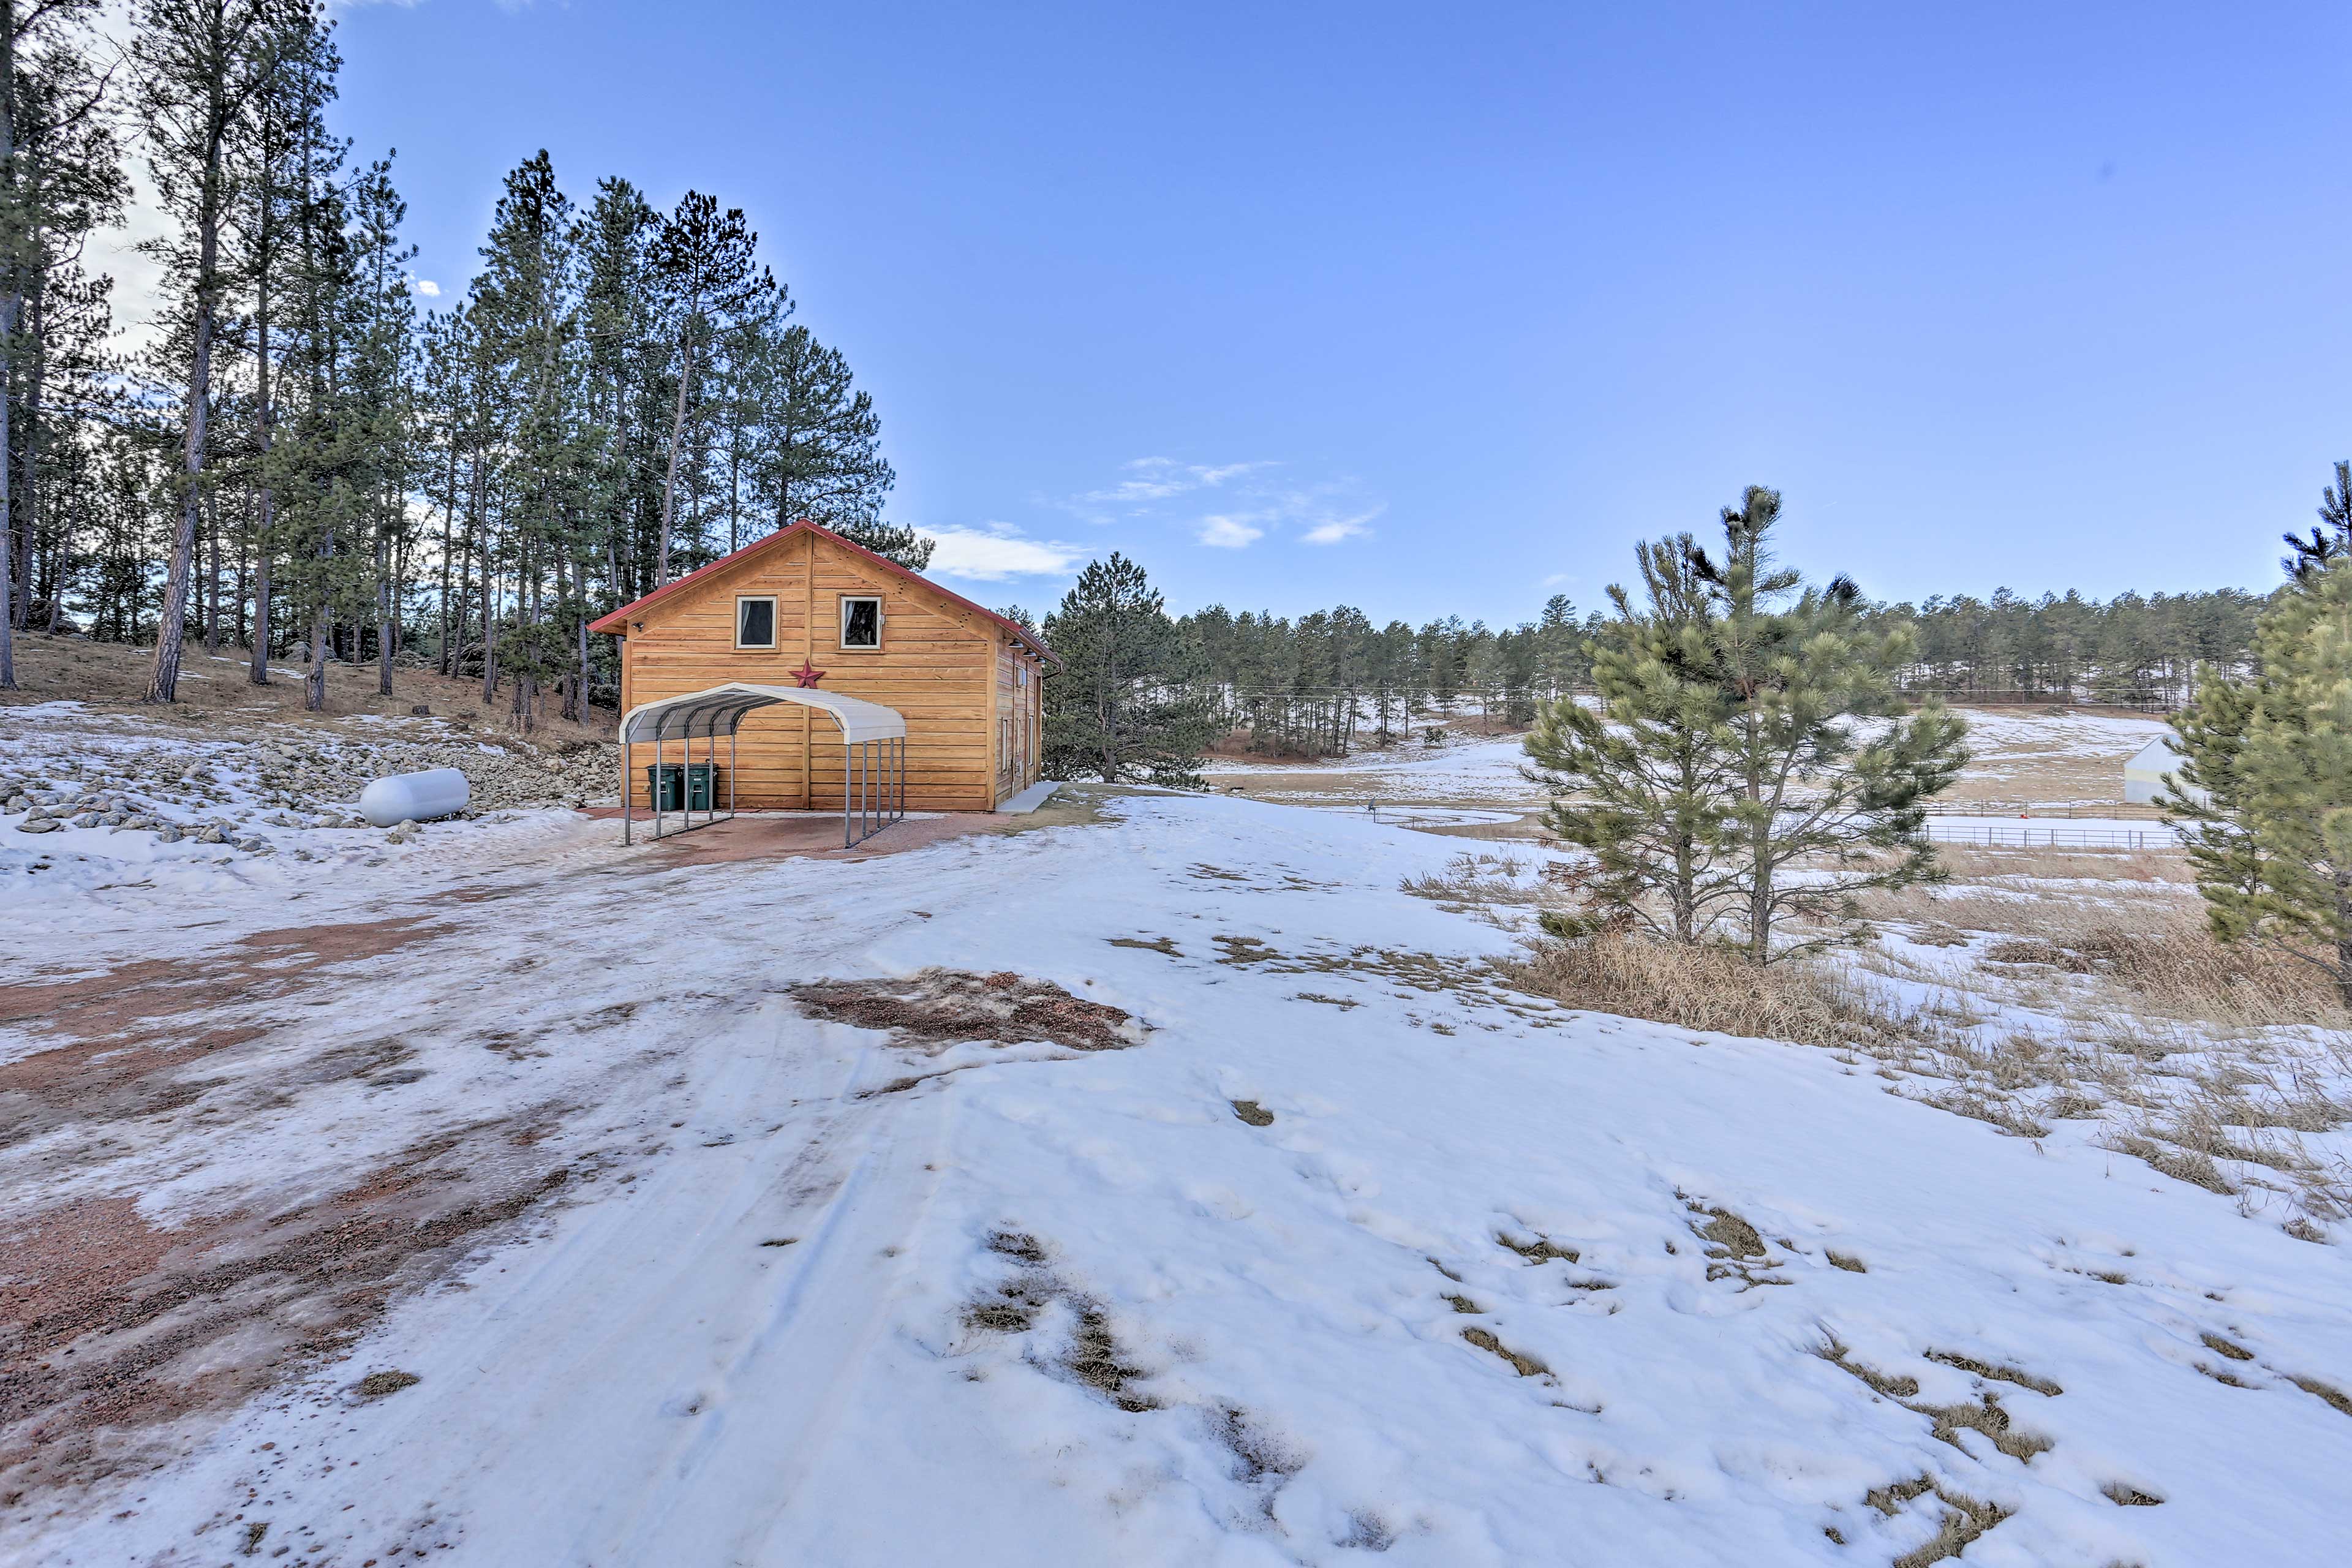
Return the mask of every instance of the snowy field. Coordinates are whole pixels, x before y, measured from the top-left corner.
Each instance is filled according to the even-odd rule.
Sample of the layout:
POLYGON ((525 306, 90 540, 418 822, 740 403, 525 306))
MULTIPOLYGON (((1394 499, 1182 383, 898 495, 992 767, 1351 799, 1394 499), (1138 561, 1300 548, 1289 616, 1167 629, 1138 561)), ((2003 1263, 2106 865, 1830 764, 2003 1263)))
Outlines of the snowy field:
MULTIPOLYGON (((1461 845, 1360 814, 1212 797, 1091 790, 1089 820, 867 858, 689 865, 563 811, 438 826, 387 853, 339 826, 278 829, 278 853, 126 847, 152 834, 0 827, 0 889, 16 910, 0 1005, 0 1286, 10 1378, 0 1389, 0 1560, 13 1563, 653 1564, 1907 1563, 2326 1564, 2352 1559, 2352 1266, 2233 1200, 2103 1147, 2098 1122, 2055 1120, 2032 1139, 1921 1102, 1926 1085, 1864 1058, 1573 1012, 1509 990, 1485 965, 1514 950, 1507 929, 1399 889, 1443 871, 1461 845)), ((1474 786, 1501 743, 1457 750, 1474 786)))
POLYGON ((1430 748, 1414 742, 1401 742, 1390 748, 1358 751, 1346 757, 1303 764, 1259 763, 1245 759, 1214 759, 1201 770, 1214 788, 1229 789, 1238 784, 1253 796, 1266 799, 1332 799, 1345 802, 1486 803, 1533 807, 1541 805, 1542 790, 1520 775, 1526 761, 1521 735, 1507 735, 1486 739, 1456 739, 1443 747, 1430 748))
MULTIPOLYGON (((1294 804, 1381 802, 1535 811, 1544 803, 1541 788, 1524 778, 1523 735, 1454 738, 1433 749, 1411 739, 1310 763, 1219 757, 1202 769, 1213 788, 1294 804)), ((1959 793, 1962 799, 2042 804, 2070 808, 2121 801, 2123 762, 2168 728, 2160 720, 2082 712, 1969 709, 1972 763, 1959 793)), ((2149 826, 2136 818, 2127 826, 2149 826)))

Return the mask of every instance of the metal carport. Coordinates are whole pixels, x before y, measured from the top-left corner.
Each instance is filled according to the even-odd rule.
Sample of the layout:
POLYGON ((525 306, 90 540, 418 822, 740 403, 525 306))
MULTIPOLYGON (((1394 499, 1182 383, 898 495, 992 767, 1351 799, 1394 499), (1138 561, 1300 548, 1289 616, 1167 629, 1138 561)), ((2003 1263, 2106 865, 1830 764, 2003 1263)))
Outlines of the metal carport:
MULTIPOLYGON (((734 816, 736 735, 745 714, 781 703, 824 711, 835 721, 845 747, 844 844, 851 847, 904 816, 906 728, 903 715, 894 709, 839 693, 811 688, 785 688, 730 682, 715 688, 638 705, 625 713, 620 725, 625 843, 633 842, 633 763, 635 744, 651 742, 656 748, 656 770, 664 765, 667 741, 680 740, 682 758, 690 767, 694 739, 704 740, 706 763, 715 763, 716 739, 722 734, 729 738, 728 805, 723 816, 718 811, 715 787, 699 825, 693 820, 690 770, 682 797, 686 831, 734 816)), ((665 833, 658 784, 651 792, 656 838, 665 833)))

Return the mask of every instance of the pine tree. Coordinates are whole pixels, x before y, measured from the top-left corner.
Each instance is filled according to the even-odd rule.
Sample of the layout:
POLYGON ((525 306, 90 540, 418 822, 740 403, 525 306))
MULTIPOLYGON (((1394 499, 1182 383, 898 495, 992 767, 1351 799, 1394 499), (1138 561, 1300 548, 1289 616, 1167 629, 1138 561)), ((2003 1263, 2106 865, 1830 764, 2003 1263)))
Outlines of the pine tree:
POLYGON ((734 319, 770 304, 782 291, 768 270, 755 262, 756 237, 740 209, 729 209, 722 216, 713 197, 689 190, 652 245, 651 260, 668 288, 674 304, 677 378, 664 487, 657 576, 664 584, 670 579, 679 469, 697 431, 688 427, 698 376, 709 346, 734 319))
POLYGON ((2347 552, 2347 542, 2352 542, 2352 459, 2335 464, 2335 483, 2324 489, 2319 512, 2323 527, 2314 528, 2307 542, 2290 532, 2284 537, 2292 552, 2281 562, 2284 568, 2296 580, 2305 580, 2347 552))
POLYGON ((1796 572, 1773 569, 1767 541, 1780 514, 1779 492, 1749 486, 1738 508, 1724 508, 1725 557, 1719 564, 1694 547, 1690 570, 1707 585, 1714 610, 1706 625, 1713 673, 1725 704, 1719 731, 1736 795, 1730 809, 1748 961, 1758 964, 1825 946, 1825 937, 1774 948, 1773 930, 1790 917, 1855 923, 1859 894, 1932 879, 1937 873, 1934 847, 1922 837, 1925 801, 1950 785, 1966 762, 1964 721, 1937 703, 1902 718, 1894 677, 1910 660, 1915 645, 1907 626, 1865 626, 1858 591, 1842 576, 1823 589, 1802 588, 1796 572), (1858 720, 1878 720, 1865 741, 1858 720))
POLYGON ((86 277, 79 263, 91 233, 119 220, 129 188, 89 22, 96 7, 87 0, 49 0, 31 6, 0 3, 0 384, 7 393, 0 401, 0 690, 14 687, 13 633, 28 626, 35 598, 37 550, 48 561, 47 624, 54 630, 59 616, 61 524, 48 517, 43 502, 68 493, 56 482, 60 444, 72 437, 55 428, 53 401, 96 405, 104 399, 100 380, 115 368, 107 348, 109 279, 86 277))
POLYGON ((901 563, 918 570, 929 562, 929 546, 908 529, 890 530, 878 520, 896 474, 879 453, 879 423, 868 394, 856 388, 845 357, 816 341, 804 325, 782 325, 780 318, 761 333, 760 350, 747 361, 747 387, 758 406, 761 444, 761 476, 778 529, 802 518, 819 522, 896 560, 900 551, 920 553, 901 563), (891 543, 893 550, 877 549, 877 539, 891 543))
POLYGON ((1639 927, 1660 938, 1686 944, 1712 939, 1738 903, 1731 830, 1734 782, 1722 731, 1728 705, 1714 675, 1714 615, 1708 586, 1696 571, 1696 543, 1686 534, 1636 548, 1645 602, 1637 606, 1622 584, 1607 589, 1617 614, 1586 646, 1600 706, 1589 709, 1568 696, 1542 704, 1524 747, 1533 764, 1528 775, 1552 795, 1545 822, 1562 840, 1591 851, 1597 868, 1582 912, 1546 914, 1544 927, 1556 936, 1575 937, 1607 929, 1639 927))
MULTIPOLYGON (((32 433, 11 422, 20 370, 28 289, 36 289, 52 262, 42 241, 58 181, 43 181, 38 132, 58 129, 61 78, 80 75, 71 41, 56 52, 44 73, 29 57, 44 37, 54 42, 96 10, 95 0, 49 0, 26 8, 12 0, 0 0, 0 690, 15 689, 14 632, 24 618, 23 586, 28 578, 33 521, 20 476, 30 467, 19 460, 32 433)), ((95 107, 96 88, 89 89, 89 105, 71 115, 78 120, 95 107)))
POLYGON ((1091 562, 1045 626, 1045 637, 1066 666, 1045 688, 1045 755, 1048 773, 1056 777, 1095 776, 1113 783, 1139 779, 1171 786, 1198 787, 1197 762, 1216 732, 1213 706, 1187 689, 1200 668, 1197 650, 1168 615, 1140 566, 1115 552, 1108 562, 1091 562))
POLYGON ((184 420, 177 501, 181 519, 168 554, 166 582, 146 699, 159 703, 174 700, 196 533, 205 499, 215 355, 228 281, 220 239, 236 198, 235 142, 247 127, 248 107, 272 80, 286 55, 287 37, 320 26, 310 0, 142 0, 134 12, 131 58, 137 73, 136 108, 159 200, 180 223, 180 231, 148 247, 164 260, 184 300, 186 321, 184 373, 178 377, 184 420))
POLYGON ((484 503, 484 703, 494 701, 504 665, 515 675, 512 718, 518 729, 535 725, 538 687, 570 661, 544 591, 547 575, 562 566, 576 542, 573 521, 588 511, 604 443, 585 420, 587 360, 579 351, 577 227, 544 150, 509 174, 482 253, 486 266, 473 287, 473 317, 496 401, 489 437, 504 447, 499 486, 484 503), (511 596, 512 636, 502 648, 499 635, 509 608, 498 585, 503 579, 511 596))
POLYGON ((2176 787, 2166 801, 2170 817, 2189 824, 2186 838, 2214 933, 2225 942, 2248 943, 2286 953, 2324 972, 2352 1007, 2352 566, 2340 534, 2315 538, 2317 551, 2287 563, 2294 582, 2262 616, 2256 635, 2257 674, 2237 681, 2210 671, 2175 727, 2186 758, 2176 778, 2210 795, 2200 802, 2176 787))

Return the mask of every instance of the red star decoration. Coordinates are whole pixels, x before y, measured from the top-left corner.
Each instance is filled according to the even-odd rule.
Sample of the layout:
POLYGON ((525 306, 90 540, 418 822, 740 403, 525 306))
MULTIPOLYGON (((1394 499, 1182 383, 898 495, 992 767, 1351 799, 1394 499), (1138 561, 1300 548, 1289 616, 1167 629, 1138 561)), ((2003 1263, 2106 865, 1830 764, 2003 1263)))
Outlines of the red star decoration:
POLYGON ((814 667, 812 662, 804 658, 803 667, 791 672, 800 689, 812 689, 818 687, 819 683, 827 672, 814 667))

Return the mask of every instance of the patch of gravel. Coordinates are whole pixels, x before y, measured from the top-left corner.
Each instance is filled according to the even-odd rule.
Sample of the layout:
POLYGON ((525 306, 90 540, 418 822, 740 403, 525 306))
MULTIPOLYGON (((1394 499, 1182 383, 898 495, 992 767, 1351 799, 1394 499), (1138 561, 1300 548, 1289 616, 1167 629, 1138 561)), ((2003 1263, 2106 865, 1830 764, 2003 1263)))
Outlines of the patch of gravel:
POLYGON ((512 735, 476 734, 462 726, 434 721, 402 725, 406 731, 380 741, 333 731, 287 732, 285 726, 257 726, 230 737, 161 744, 133 727, 123 736, 128 744, 87 746, 85 735, 60 733, 55 737, 65 754, 40 758, 37 731, 17 735, 16 765, 0 767, 0 815, 20 832, 50 835, 61 830, 147 833, 162 843, 194 842, 251 853, 270 854, 273 847, 261 830, 343 829, 387 832, 387 842, 405 843, 415 835, 413 824, 376 831, 356 813, 357 797, 370 782, 389 775, 439 768, 455 768, 468 778, 467 818, 522 808, 581 805, 614 795, 617 784, 617 747, 576 742, 546 750, 512 735))

